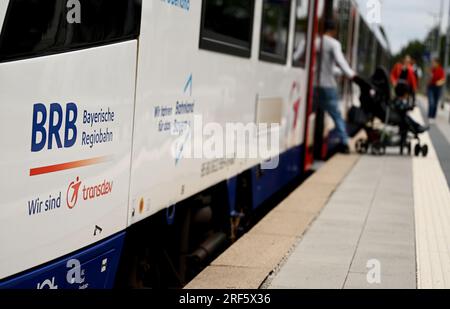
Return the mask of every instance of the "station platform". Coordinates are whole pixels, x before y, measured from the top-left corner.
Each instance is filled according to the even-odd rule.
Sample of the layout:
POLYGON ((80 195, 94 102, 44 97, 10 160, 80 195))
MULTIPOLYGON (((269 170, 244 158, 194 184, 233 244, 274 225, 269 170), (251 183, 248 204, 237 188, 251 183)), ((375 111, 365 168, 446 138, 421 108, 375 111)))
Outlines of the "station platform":
MULTIPOLYGON (((429 144, 430 152, 427 158, 399 156, 397 148, 382 157, 352 155, 348 156, 336 155, 270 213, 248 233, 239 240, 190 283, 186 288, 307 289, 322 289, 405 288, 409 289, 450 288, 450 141, 449 106, 441 110, 436 124, 432 124, 429 134, 422 135, 422 143, 429 144)), ((421 98, 420 108, 413 112, 413 117, 424 123, 423 113, 425 100, 421 98)))

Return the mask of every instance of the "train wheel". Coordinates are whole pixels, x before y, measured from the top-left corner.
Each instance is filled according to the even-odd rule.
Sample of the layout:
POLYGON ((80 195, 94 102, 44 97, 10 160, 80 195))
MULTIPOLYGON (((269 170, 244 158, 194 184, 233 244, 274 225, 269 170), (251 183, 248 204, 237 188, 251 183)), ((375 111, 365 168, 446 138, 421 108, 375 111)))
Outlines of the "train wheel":
POLYGON ((382 156, 386 154, 386 147, 380 142, 375 142, 372 146, 372 154, 378 156, 382 156))

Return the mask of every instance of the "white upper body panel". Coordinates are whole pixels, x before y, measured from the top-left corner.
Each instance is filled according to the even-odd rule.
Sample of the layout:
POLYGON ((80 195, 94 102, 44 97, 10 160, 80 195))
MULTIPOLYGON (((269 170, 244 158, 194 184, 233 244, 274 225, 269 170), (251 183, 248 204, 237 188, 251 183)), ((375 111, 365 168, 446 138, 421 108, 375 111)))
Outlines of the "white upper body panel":
MULTIPOLYGON (((173 135, 170 129, 165 130, 160 127, 172 128, 175 123, 193 123, 194 117, 201 116, 203 124, 214 123, 225 129, 226 123, 255 124, 259 110, 268 102, 270 111, 281 116, 278 121, 281 126, 281 152, 303 143, 307 93, 307 75, 304 69, 292 68, 291 61, 294 18, 291 18, 287 64, 270 63, 259 60, 259 46, 261 22, 262 0, 256 0, 252 51, 251 58, 239 57, 199 48, 202 13, 202 1, 190 1, 189 10, 163 1, 143 1, 142 22, 139 50, 138 73, 134 129, 132 169, 130 200, 130 224, 139 221, 219 182, 227 179, 254 165, 261 163, 261 159, 238 159, 232 160, 204 158, 173 158, 172 146, 179 136, 173 135), (194 109, 189 113, 175 115, 177 102, 193 103, 194 109), (157 109, 168 111, 168 115, 159 115, 157 109), (185 87, 190 80, 192 88, 187 92, 185 87)), ((202 139, 202 132, 192 129, 188 135, 198 140, 202 139)), ((290 12, 295 17, 295 9, 290 12)), ((296 7, 293 0, 292 8, 296 7)))
POLYGON ((0 1, 0 32, 2 28, 3 22, 5 16, 9 1, 7 0, 2 0, 4 1, 0 1))

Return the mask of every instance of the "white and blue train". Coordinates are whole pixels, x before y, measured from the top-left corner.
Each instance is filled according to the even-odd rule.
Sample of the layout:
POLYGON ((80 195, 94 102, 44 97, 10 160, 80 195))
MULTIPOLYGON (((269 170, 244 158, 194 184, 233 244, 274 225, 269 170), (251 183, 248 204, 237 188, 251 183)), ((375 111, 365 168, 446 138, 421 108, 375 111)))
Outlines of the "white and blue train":
MULTIPOLYGON (((58 289, 183 286, 225 246, 241 234, 251 215, 276 193, 310 169, 314 159, 314 139, 317 123, 312 101, 315 50, 312 43, 317 35, 321 15, 327 8, 325 1, 307 0, 1 0, 0 9, 0 288, 58 289), (267 158, 216 157, 184 158, 182 146, 173 156, 173 145, 183 132, 194 138, 201 134, 188 125, 200 115, 204 123, 215 123, 223 127, 230 123, 251 124, 278 124, 280 134, 279 161, 275 169, 260 168, 267 158)), ((358 65, 358 32, 358 25, 363 23, 353 2, 346 0, 350 5, 353 27, 348 51, 354 68, 358 65)))

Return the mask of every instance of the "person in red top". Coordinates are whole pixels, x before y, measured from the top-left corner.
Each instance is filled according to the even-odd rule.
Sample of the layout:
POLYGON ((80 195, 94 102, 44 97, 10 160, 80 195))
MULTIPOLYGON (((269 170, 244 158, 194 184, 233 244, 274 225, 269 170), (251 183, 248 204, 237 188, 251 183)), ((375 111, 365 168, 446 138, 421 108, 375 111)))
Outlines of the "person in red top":
POLYGON ((412 63, 412 58, 408 55, 406 55, 402 63, 397 63, 394 67, 391 72, 391 81, 395 89, 400 82, 407 85, 410 93, 414 96, 417 90, 418 83, 414 69, 412 63))
POLYGON ((428 85, 428 89, 429 111, 428 116, 431 124, 436 119, 438 106, 442 93, 443 86, 445 85, 446 79, 445 73, 440 63, 439 59, 436 58, 432 60, 431 75, 432 77, 428 85))

